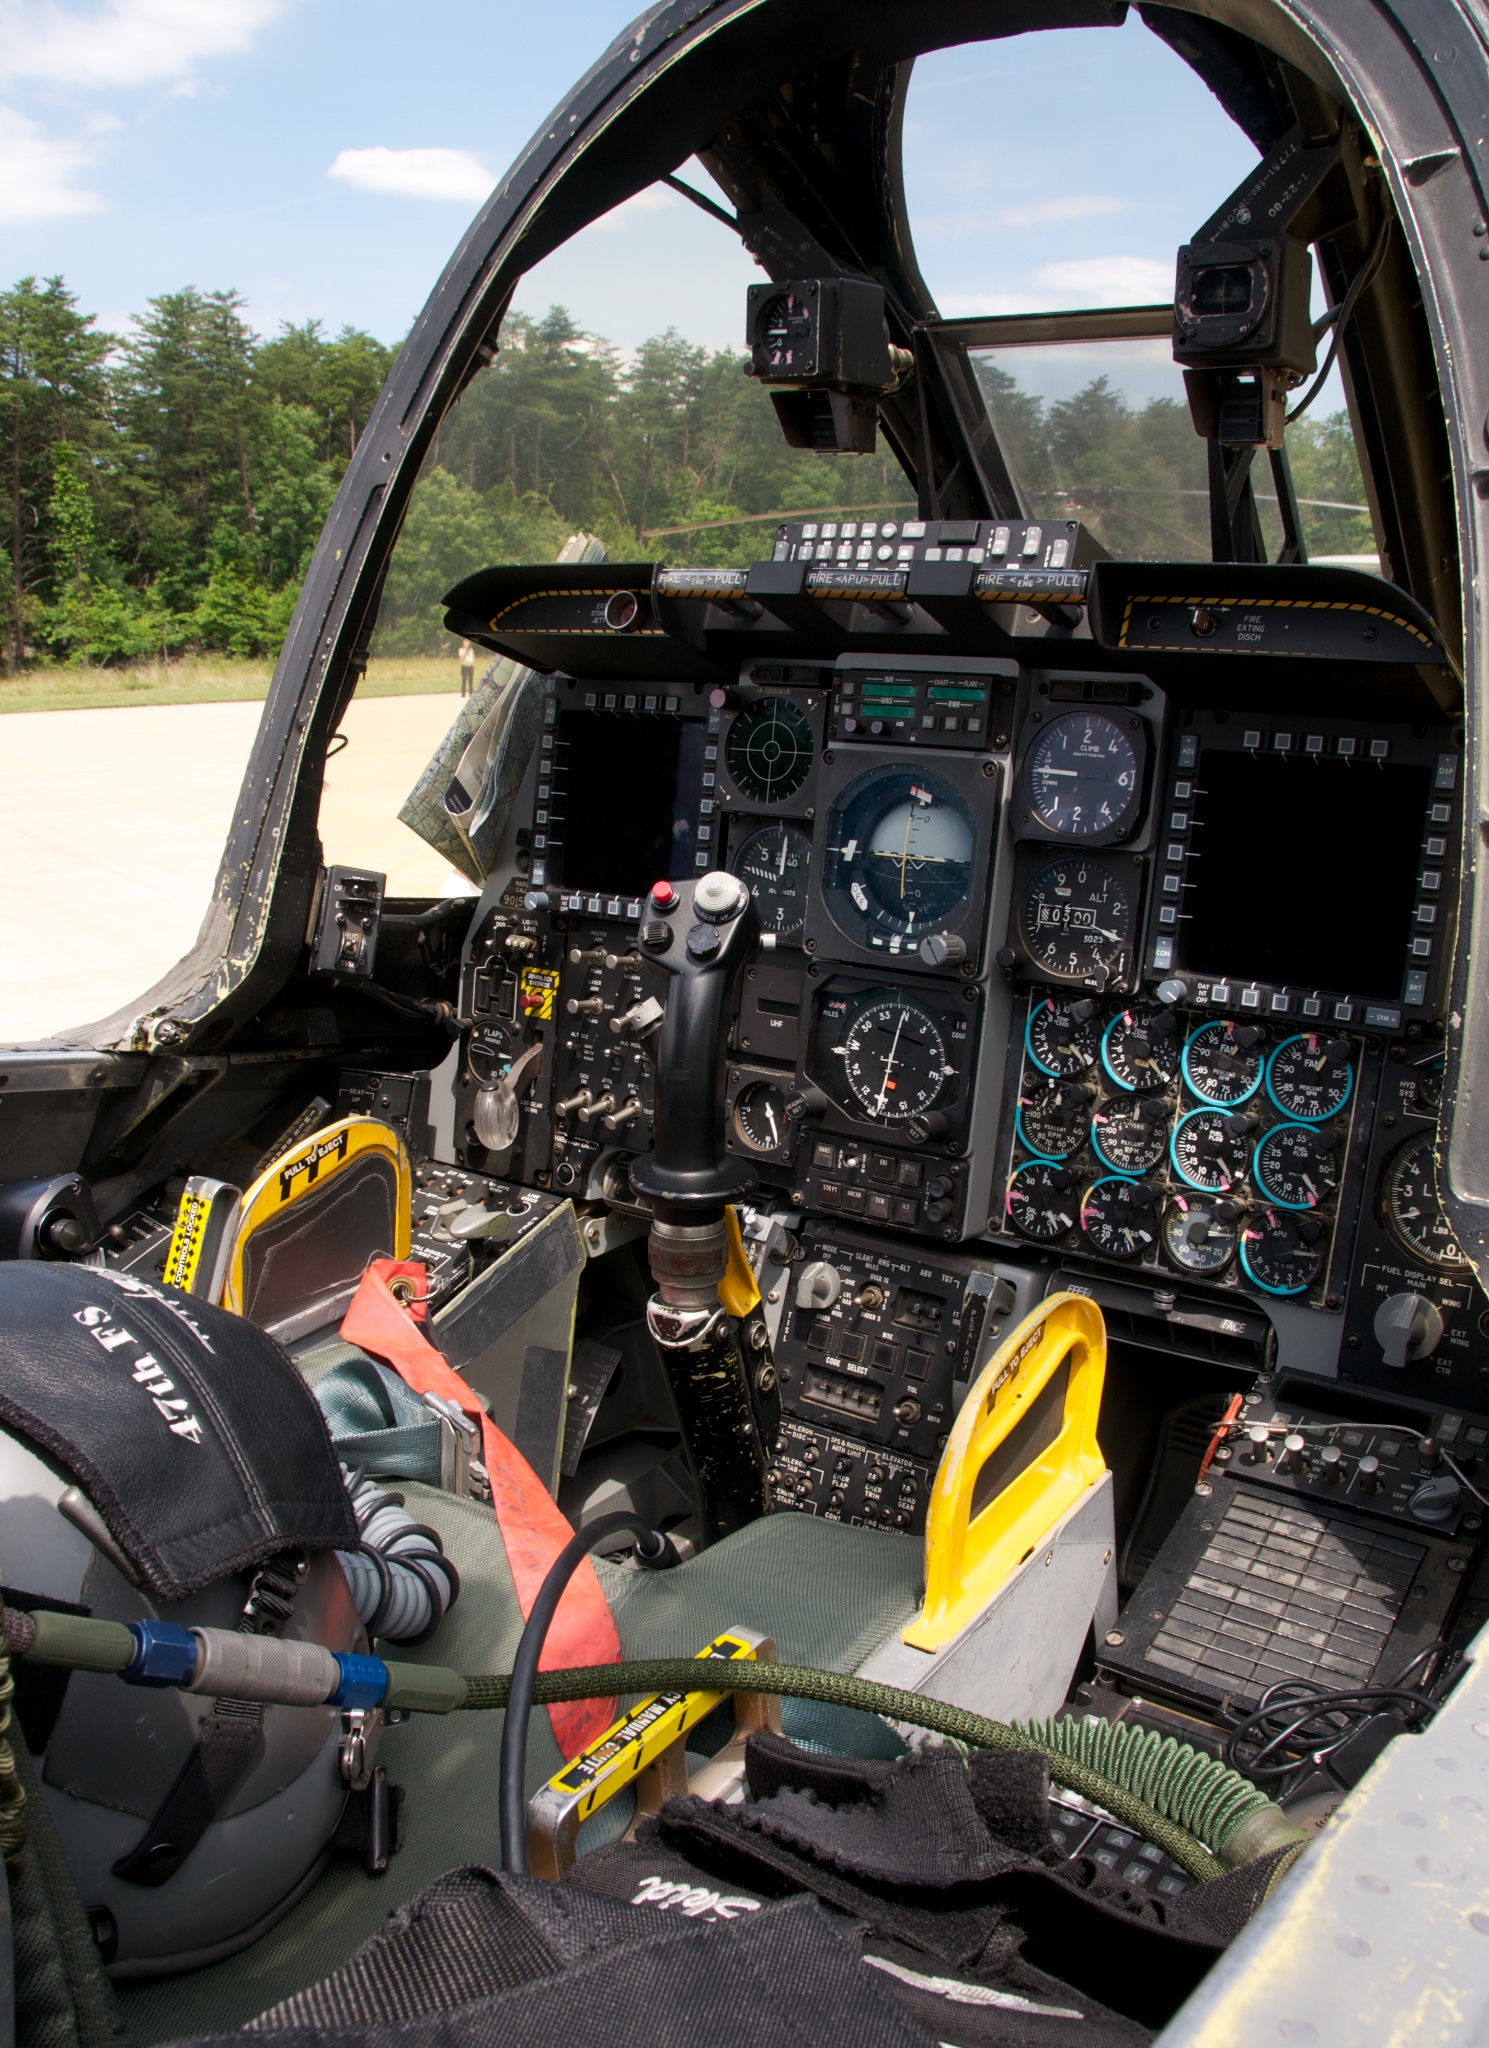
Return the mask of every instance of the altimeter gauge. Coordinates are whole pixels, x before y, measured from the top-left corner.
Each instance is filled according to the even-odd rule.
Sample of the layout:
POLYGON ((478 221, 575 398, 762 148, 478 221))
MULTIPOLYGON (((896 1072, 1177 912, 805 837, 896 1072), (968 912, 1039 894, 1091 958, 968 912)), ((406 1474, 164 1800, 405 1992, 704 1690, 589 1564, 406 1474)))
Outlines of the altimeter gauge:
POLYGON ((1019 915, 1021 939, 1036 969, 1055 980, 1105 988, 1125 977, 1135 922, 1134 902, 1128 888, 1109 862, 1072 854, 1042 867, 1029 882, 1019 915))

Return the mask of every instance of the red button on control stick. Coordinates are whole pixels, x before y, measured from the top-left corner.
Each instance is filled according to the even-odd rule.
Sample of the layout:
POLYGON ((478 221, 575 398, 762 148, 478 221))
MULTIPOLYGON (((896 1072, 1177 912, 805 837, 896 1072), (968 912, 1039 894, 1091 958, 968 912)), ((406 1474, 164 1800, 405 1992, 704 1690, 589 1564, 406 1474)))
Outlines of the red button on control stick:
POLYGON ((674 906, 679 899, 676 891, 668 881, 660 880, 652 886, 650 893, 651 901, 660 910, 668 910, 674 906))

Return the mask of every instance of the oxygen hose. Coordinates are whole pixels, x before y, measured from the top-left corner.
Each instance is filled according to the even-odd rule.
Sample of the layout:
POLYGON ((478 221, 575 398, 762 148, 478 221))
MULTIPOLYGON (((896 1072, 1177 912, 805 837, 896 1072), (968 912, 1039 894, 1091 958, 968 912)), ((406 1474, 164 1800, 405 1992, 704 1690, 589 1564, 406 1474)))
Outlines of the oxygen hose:
MULTIPOLYGON (((941 1733, 978 1748, 1047 1754, 1054 1782, 1092 1802, 1157 1846, 1200 1881, 1207 1881, 1281 1847, 1302 1847, 1308 1838, 1258 1790, 1222 1763, 1169 1738, 1157 1738, 1140 1729, 1097 1724, 1096 1737, 1114 1736, 1102 1751, 1106 1768, 1098 1768, 1082 1752, 1090 1746, 1085 1724, 1068 1717, 1023 1728, 993 1721, 956 1706, 852 1676, 778 1664, 722 1661, 708 1665, 709 1690, 770 1693, 859 1710, 941 1733)), ((532 1705, 591 1697, 692 1691, 699 1686, 699 1665, 695 1659, 655 1659, 536 1673, 532 1705)), ((470 1675, 463 1680, 465 1710, 501 1709, 507 1705, 513 1681, 500 1675, 470 1675)), ((401 1667, 416 1684, 424 1667, 401 1667)))
MULTIPOLYGON (((1136 1729, 1061 1720, 1024 1727, 1005 1725, 950 1704, 846 1674, 768 1663, 668 1658, 541 1672, 535 1670, 547 1621, 535 1602, 515 1674, 466 1676, 446 1667, 329 1651, 318 1644, 239 1636, 229 1631, 149 1620, 127 1624, 46 1611, 0 1610, 4 1649, 36 1664, 117 1674, 128 1683, 219 1693, 224 1656, 233 1656, 232 1696, 301 1705, 329 1704, 438 1714, 512 1708, 507 1724, 524 1732, 529 1707, 570 1700, 671 1693, 748 1691, 807 1699, 870 1713, 949 1736, 974 1747, 1048 1755, 1053 1782, 1089 1800, 1150 1841, 1202 1882, 1281 1848, 1298 1853, 1308 1838, 1274 1805, 1230 1768, 1177 1742, 1136 1729)), ((550 1573, 555 1607, 562 1580, 607 1526, 636 1526, 627 1516, 581 1530, 550 1573)), ((524 1780, 513 1775, 512 1819, 506 1831, 515 1845, 522 1833, 524 1780)), ((640 1558, 654 1567, 675 1560, 669 1543, 655 1536, 640 1558)), ((1290 1855, 1275 1869, 1273 1883, 1293 1859, 1290 1855)))

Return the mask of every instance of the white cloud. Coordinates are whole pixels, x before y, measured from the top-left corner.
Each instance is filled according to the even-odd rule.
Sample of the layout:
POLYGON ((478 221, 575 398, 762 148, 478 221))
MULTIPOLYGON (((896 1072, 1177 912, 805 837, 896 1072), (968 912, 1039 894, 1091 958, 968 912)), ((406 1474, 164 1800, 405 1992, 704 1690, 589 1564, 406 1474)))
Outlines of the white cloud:
POLYGON ((616 232, 626 230, 640 217, 674 208, 688 203, 671 188, 661 184, 655 184, 642 190, 591 223, 592 231, 616 232))
POLYGON ((488 197, 496 180, 469 152, 437 147, 395 150, 382 146, 342 150, 329 167, 328 175, 370 192, 477 205, 488 197))
POLYGON ((0 0, 0 77, 71 87, 125 87, 185 79, 201 59, 244 54, 259 31, 283 13, 288 0, 99 0, 99 4, 66 6, 55 0, 0 0))
POLYGON ((1129 202, 1115 195, 1087 194, 1048 199, 1010 208, 994 218, 996 223, 1012 228, 1027 228, 1107 216, 1126 210, 1129 202))
POLYGON ((49 139, 38 126, 16 110, 0 107, 0 223, 11 224, 97 210, 104 203, 100 195, 69 182, 76 172, 90 163, 90 152, 77 142, 49 139))
POLYGON ((1115 255, 1077 259, 1047 264, 1035 272, 1035 281, 1049 293, 1076 305, 1110 306, 1165 303, 1172 298, 1174 283, 1173 263, 1147 258, 1115 255))

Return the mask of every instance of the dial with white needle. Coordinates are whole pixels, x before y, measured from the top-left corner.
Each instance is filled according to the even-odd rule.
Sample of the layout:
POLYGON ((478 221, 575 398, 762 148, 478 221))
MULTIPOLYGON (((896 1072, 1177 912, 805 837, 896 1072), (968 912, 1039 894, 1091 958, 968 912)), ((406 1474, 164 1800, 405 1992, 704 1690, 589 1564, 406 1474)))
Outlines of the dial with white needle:
POLYGON ((898 1019, 886 1064, 875 1113, 882 1116, 898 1049, 906 1013, 902 1010, 898 1019))

